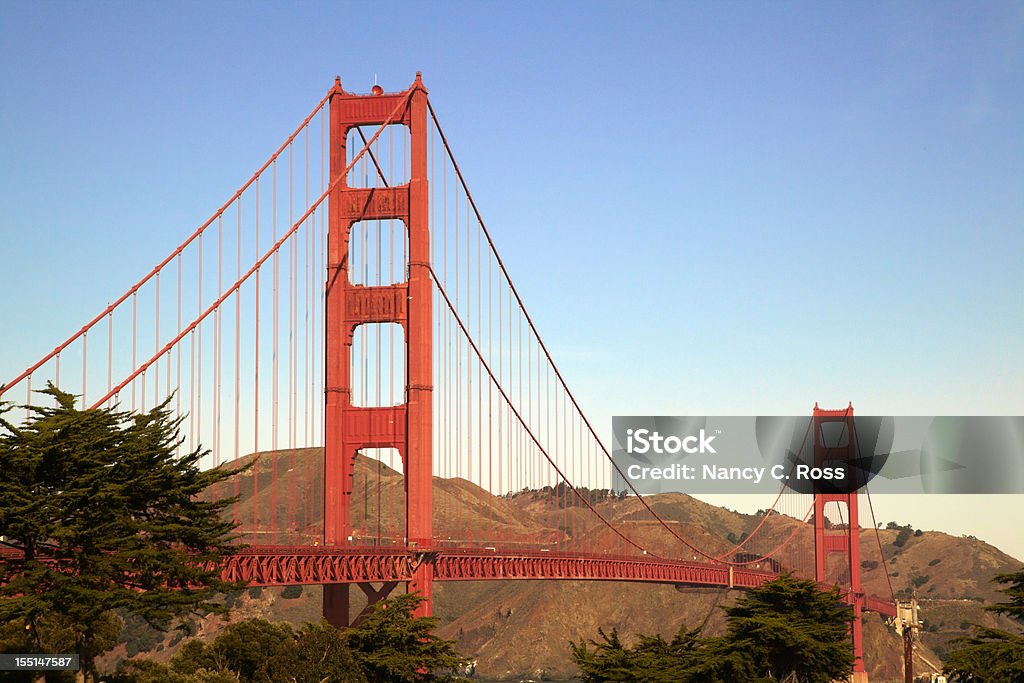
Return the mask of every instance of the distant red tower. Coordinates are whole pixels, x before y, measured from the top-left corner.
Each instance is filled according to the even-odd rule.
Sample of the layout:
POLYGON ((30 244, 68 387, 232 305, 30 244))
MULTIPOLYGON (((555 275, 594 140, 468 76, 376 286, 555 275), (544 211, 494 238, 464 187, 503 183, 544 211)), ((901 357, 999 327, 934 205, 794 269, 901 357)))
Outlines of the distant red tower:
MULTIPOLYGON (((432 539, 432 295, 427 175, 427 92, 418 73, 410 89, 387 95, 377 86, 371 95, 356 95, 344 91, 338 79, 330 94, 330 182, 338 181, 329 198, 327 287, 326 291, 325 390, 324 546, 343 546, 349 542, 354 459, 359 449, 397 448, 404 465, 406 496, 406 536, 409 547, 429 547, 432 539), (360 324, 397 323, 403 326, 406 343, 406 383, 404 404, 384 407, 356 407, 352 401, 351 355, 354 331, 360 324), (382 188, 350 188, 344 175, 347 157, 346 140, 352 126, 380 126, 386 122, 398 107, 390 123, 407 126, 411 134, 409 183, 382 188), (350 231, 356 221, 398 219, 404 223, 409 239, 407 281, 385 286, 354 285, 350 279, 348 259, 350 231)), ((349 624, 349 584, 324 585, 324 616, 336 626, 349 624)), ((434 566, 428 555, 420 559, 406 588, 426 598, 417 615, 430 615, 434 566)), ((386 584, 381 588, 359 584, 372 603, 387 596, 395 584, 386 584)))
MULTIPOLYGON (((849 588, 846 600, 853 606, 854 616, 851 627, 854 656, 852 683, 867 683, 868 679, 863 660, 862 619, 864 596, 861 586, 859 540, 858 495, 855 487, 850 493, 823 492, 816 489, 814 495, 815 578, 819 583, 844 585, 848 574, 849 588), (838 503, 846 525, 826 527, 825 506, 831 502, 838 503), (829 555, 840 554, 844 559, 838 574, 829 578, 829 555)), ((822 410, 815 404, 813 414, 814 448, 814 466, 819 467, 843 463, 852 473, 857 453, 856 433, 854 426, 852 402, 845 410, 822 410)))

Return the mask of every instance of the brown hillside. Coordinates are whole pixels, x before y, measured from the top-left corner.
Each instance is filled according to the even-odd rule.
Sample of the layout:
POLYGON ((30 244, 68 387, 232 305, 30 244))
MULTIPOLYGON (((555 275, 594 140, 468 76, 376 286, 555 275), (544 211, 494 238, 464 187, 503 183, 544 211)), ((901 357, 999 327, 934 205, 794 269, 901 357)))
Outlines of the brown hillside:
MULTIPOLYGON (((440 635, 455 640, 461 652, 478 660, 479 676, 515 680, 522 678, 570 678, 574 672, 567 643, 597 637, 597 628, 617 628, 628 640, 640 633, 660 633, 669 638, 682 626, 706 625, 709 634, 719 632, 724 622, 718 606, 736 598, 731 591, 611 582, 508 581, 443 583, 435 585, 435 613, 441 621, 440 635)), ((990 579, 996 574, 1021 569, 1021 563, 977 539, 953 537, 939 532, 903 533, 896 529, 861 531, 863 579, 867 592, 884 597, 890 592, 877 548, 880 540, 895 592, 918 591, 925 627, 917 670, 924 673, 939 663, 951 639, 965 633, 969 622, 1007 627, 1010 621, 983 611, 982 604, 1000 599, 990 579)), ((439 539, 468 526, 477 538, 526 538, 540 534, 554 542, 596 538, 614 548, 618 540, 594 519, 565 528, 548 514, 547 496, 533 491, 498 498, 467 481, 434 478, 435 526, 439 539)), ((261 525, 275 518, 280 528, 286 520, 303 519, 286 501, 269 501, 271 470, 277 470, 278 491, 298 491, 304 518, 295 534, 314 534, 320 521, 321 458, 319 449, 261 454, 258 472, 240 476, 238 514, 250 531, 254 506, 261 525), (252 496, 256 478, 260 495, 252 496)), ((681 535, 709 553, 722 553, 734 546, 725 539, 751 531, 761 518, 709 505, 681 493, 651 496, 646 501, 681 535)), ((355 467, 352 521, 357 533, 376 533, 378 522, 386 534, 402 537, 402 474, 360 455, 355 467), (377 478, 382 482, 379 509, 377 502, 377 478)), ((642 506, 636 498, 595 497, 595 508, 658 555, 685 557, 687 552, 669 533, 641 515, 642 506)), ((238 597, 241 617, 256 614, 296 623, 320 618, 320 587, 305 587, 299 596, 284 597, 283 589, 253 590, 238 597)), ((872 681, 901 681, 901 641, 877 614, 865 618, 866 657, 872 681)), ((779 542, 795 532, 808 548, 811 530, 807 523, 773 514, 760 532, 779 542)), ((211 638, 220 628, 219 620, 209 619, 200 624, 200 634, 211 638)), ((165 657, 176 648, 167 640, 154 648, 154 656, 165 657)), ((361 591, 352 589, 354 609, 360 608, 361 591)))

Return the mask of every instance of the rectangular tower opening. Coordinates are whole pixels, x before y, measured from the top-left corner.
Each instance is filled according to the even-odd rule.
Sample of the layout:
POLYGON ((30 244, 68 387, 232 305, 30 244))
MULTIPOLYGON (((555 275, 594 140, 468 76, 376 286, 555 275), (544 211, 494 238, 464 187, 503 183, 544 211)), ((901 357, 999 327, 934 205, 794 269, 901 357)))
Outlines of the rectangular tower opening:
POLYGON ((352 284, 368 286, 385 286, 404 282, 408 279, 407 275, 408 233, 403 221, 396 219, 358 221, 351 226, 349 237, 349 277, 352 284))
MULTIPOLYGON (((368 152, 363 154, 349 172, 348 185, 355 188, 380 187, 394 187, 408 182, 410 175, 411 138, 408 126, 398 124, 385 126, 377 138, 369 146, 368 152)), ((346 166, 352 161, 374 136, 380 126, 365 125, 351 128, 346 139, 347 158, 346 166)))
POLYGON ((357 407, 388 407, 405 403, 406 369, 406 348, 403 328, 397 323, 368 323, 357 326, 354 331, 351 353, 352 404, 357 407))
POLYGON ((349 542, 354 545, 391 547, 405 545, 405 511, 406 501, 404 468, 400 452, 393 448, 369 448, 360 450, 357 454, 353 474, 353 487, 350 511, 351 528, 349 542))

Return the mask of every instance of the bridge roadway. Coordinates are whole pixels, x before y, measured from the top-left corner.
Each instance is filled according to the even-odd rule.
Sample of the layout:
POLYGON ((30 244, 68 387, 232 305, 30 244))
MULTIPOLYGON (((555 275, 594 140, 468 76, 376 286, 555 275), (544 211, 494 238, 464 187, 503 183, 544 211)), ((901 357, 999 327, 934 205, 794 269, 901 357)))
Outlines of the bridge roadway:
MULTIPOLYGON (((243 582, 256 586, 314 585, 336 583, 407 582, 420 563, 432 559, 434 563, 434 579, 439 581, 476 580, 587 580, 618 581, 747 589, 757 587, 779 575, 773 572, 715 564, 636 556, 590 555, 557 552, 491 549, 326 547, 322 546, 248 546, 218 563, 222 580, 243 582)), ((846 594, 848 602, 859 596, 865 609, 893 618, 896 614, 895 605, 875 596, 846 594)), ((0 545, 0 561, 21 557, 21 552, 0 545)))
MULTIPOLYGON (((757 587, 778 576, 773 572, 714 564, 635 556, 589 555, 556 552, 490 549, 325 547, 319 546, 248 546, 221 563, 221 575, 224 580, 245 582, 257 586, 269 586, 408 581, 421 562, 433 560, 435 581, 474 580, 586 580, 625 581, 694 586, 714 586, 743 589, 757 587)), ((873 596, 860 595, 864 609, 895 617, 895 605, 873 596)))

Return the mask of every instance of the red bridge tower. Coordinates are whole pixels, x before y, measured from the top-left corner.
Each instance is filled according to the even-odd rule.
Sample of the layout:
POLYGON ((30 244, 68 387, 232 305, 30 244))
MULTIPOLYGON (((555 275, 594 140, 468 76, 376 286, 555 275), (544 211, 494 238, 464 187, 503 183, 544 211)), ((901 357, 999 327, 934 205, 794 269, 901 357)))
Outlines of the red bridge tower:
MULTIPOLYGON (((427 92, 418 73, 413 85, 402 93, 386 94, 376 86, 372 95, 355 95, 344 91, 338 78, 330 94, 330 181, 335 184, 329 198, 327 286, 326 290, 325 391, 324 545, 341 547, 349 542, 354 459, 359 449, 394 448, 400 453, 404 466, 406 497, 406 536, 409 547, 429 547, 432 539, 432 295, 427 175, 427 92), (394 323, 402 325, 406 342, 406 380, 404 404, 381 407, 360 407, 352 405, 352 337, 359 324, 394 323), (364 125, 380 126, 386 123, 408 126, 411 138, 409 182, 382 188, 349 188, 344 174, 347 158, 346 139, 351 128, 364 125), (408 231, 408 265, 406 281, 386 286, 353 285, 348 272, 349 239, 352 226, 358 221, 400 219, 408 231)), ((349 624, 349 584, 324 584, 324 616, 336 627, 349 624)), ((406 588, 427 598, 420 606, 418 616, 430 615, 434 566, 430 555, 422 556, 406 588)), ((388 582, 378 590, 369 584, 359 584, 371 603, 386 597, 396 585, 388 582)))
MULTIPOLYGON (((867 683, 868 679, 863 660, 862 615, 865 598, 861 585, 860 565, 858 505, 857 488, 848 493, 822 492, 816 489, 814 495, 815 579, 820 583, 845 584, 848 574, 849 588, 846 600, 853 606, 854 614, 851 626, 854 657, 852 683, 867 683), (835 501, 840 507, 840 513, 848 523, 826 528, 825 505, 835 501), (842 555, 844 559, 838 573, 830 582, 828 557, 833 554, 842 555)), ((814 466, 820 467, 842 463, 853 476, 858 476, 852 466, 856 461, 858 451, 854 426, 852 402, 845 410, 823 410, 815 404, 813 412, 814 452, 814 466)))

